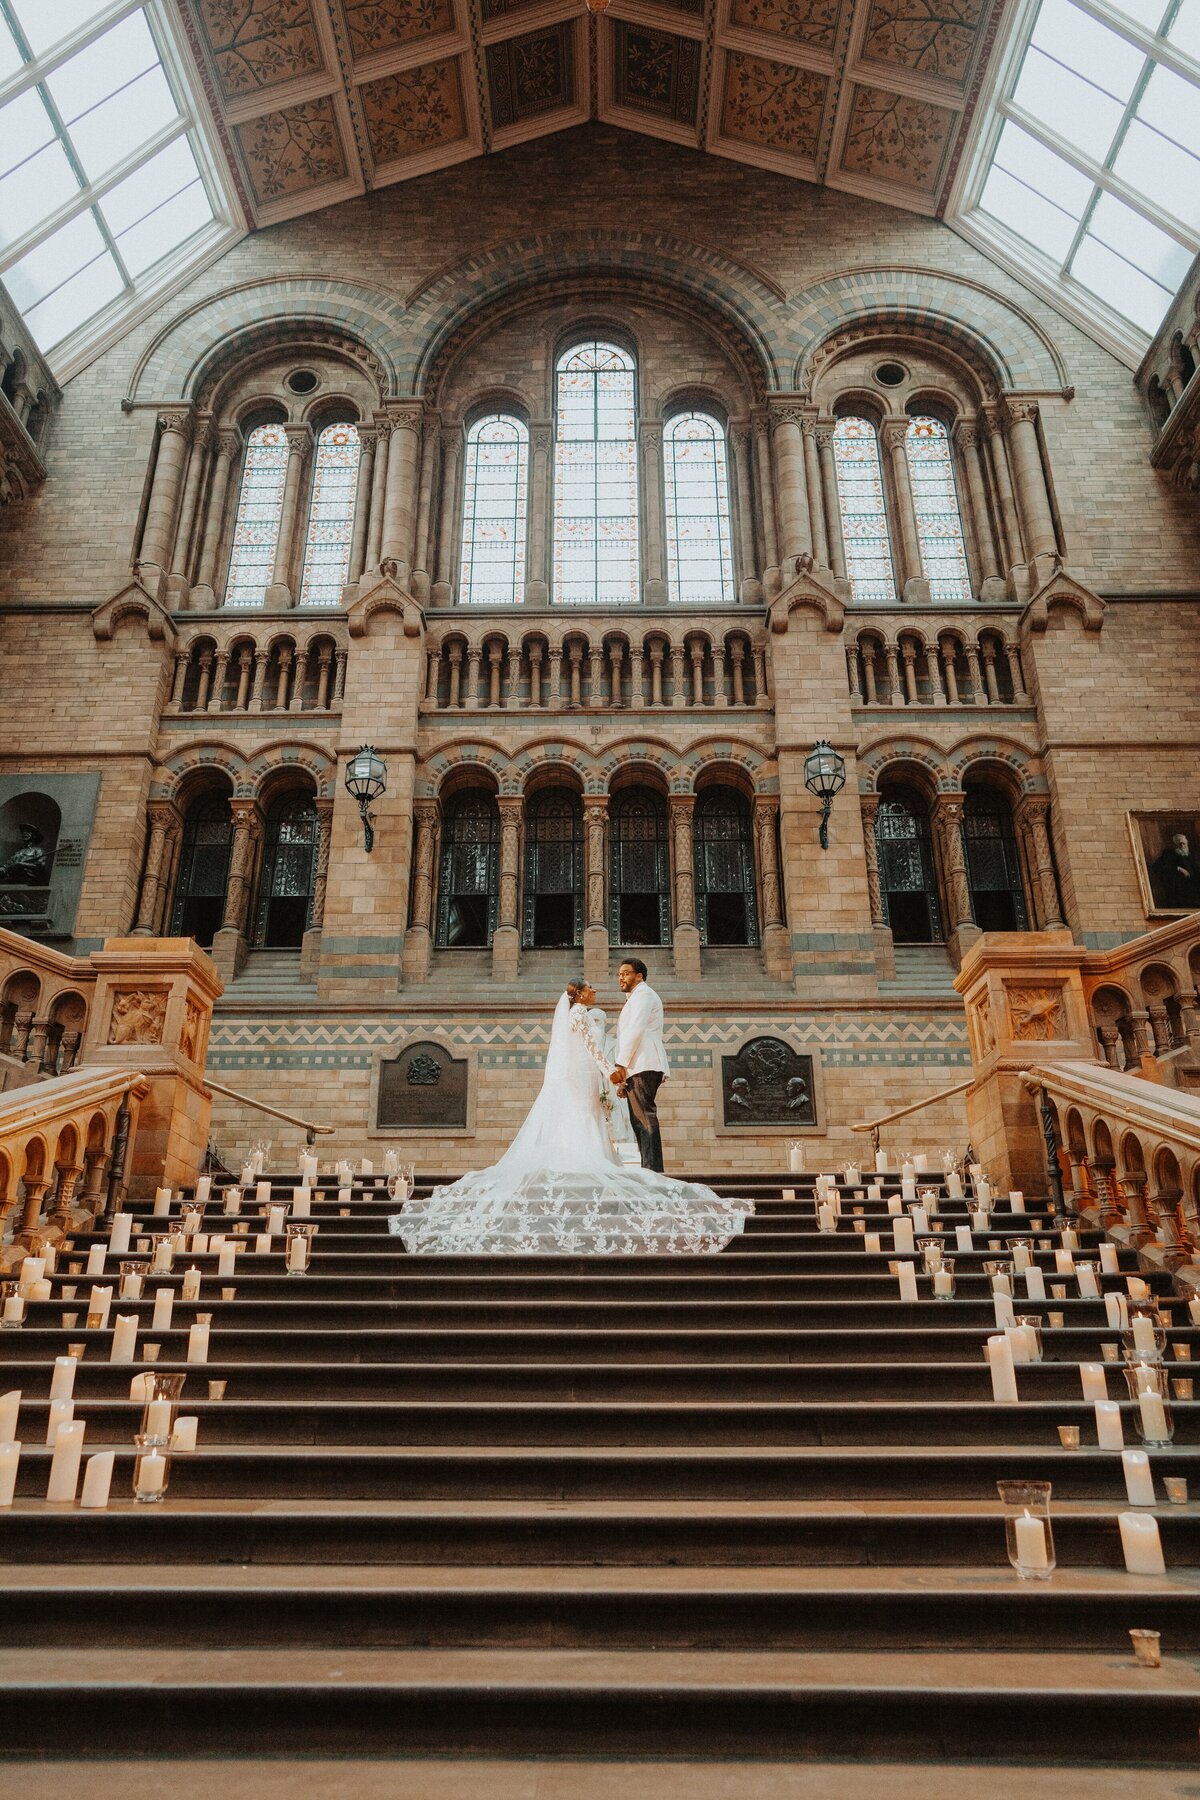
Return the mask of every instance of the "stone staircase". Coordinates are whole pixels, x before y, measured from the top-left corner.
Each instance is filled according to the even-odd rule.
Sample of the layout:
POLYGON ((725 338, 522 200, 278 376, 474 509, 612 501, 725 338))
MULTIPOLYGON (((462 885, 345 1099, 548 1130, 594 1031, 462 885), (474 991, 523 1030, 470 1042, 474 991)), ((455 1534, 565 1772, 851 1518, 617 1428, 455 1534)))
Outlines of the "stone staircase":
POLYGON ((897 998, 928 998, 932 995, 943 995, 957 999, 953 983, 955 971, 945 946, 940 944, 895 945, 895 977, 880 980, 880 993, 897 998))
MULTIPOLYGON (((1115 1337, 1095 1299, 1019 1303, 1018 1310, 1065 1312, 1041 1364, 1019 1369, 1020 1405, 995 1405, 981 1347, 994 1326, 983 1240, 958 1260, 958 1297, 901 1304, 885 1255, 865 1254, 847 1211, 836 1237, 816 1232, 810 1176, 716 1178, 757 1205, 746 1232, 718 1257, 408 1258, 385 1224, 393 1205, 377 1184, 358 1188, 348 1217, 324 1181, 311 1272, 289 1279, 280 1254, 247 1254, 227 1302, 211 1254, 176 1263, 173 1329, 150 1331, 153 1297, 113 1304, 161 1346, 160 1370, 188 1370, 182 1410, 200 1417, 199 1452, 175 1459, 164 1505, 136 1507, 127 1496, 139 1407, 128 1398, 131 1367, 106 1361, 112 1334, 62 1326, 63 1304, 85 1310, 90 1281, 64 1264, 23 1330, 0 1332, 0 1389, 23 1389, 19 1498, 0 1518, 0 1672, 9 1692, 3 1754, 25 1774, 53 1747, 63 1784, 105 1796, 138 1790, 139 1758, 170 1768, 219 1755, 194 1790, 209 1796, 308 1792, 304 1758, 388 1759, 441 1773, 404 1791, 467 1800, 496 1759, 511 1772, 494 1795, 616 1795, 604 1769, 632 1759, 622 1790, 653 1800, 684 1793, 683 1763, 708 1769, 686 1792, 734 1799, 800 1792, 759 1771, 837 1762, 844 1774, 812 1793, 883 1792, 848 1786, 853 1768, 893 1764, 920 1771, 923 1796, 964 1792, 952 1765, 975 1758, 1018 1766, 1009 1793, 1057 1770, 1121 1766, 1124 1793, 1193 1791, 1163 1784, 1169 1770, 1198 1779, 1200 1508, 1156 1508, 1170 1573, 1158 1579, 1124 1573, 1115 1516, 1126 1504, 1119 1457, 1099 1451, 1076 1365, 1115 1337), (45 1503, 51 1361, 73 1340, 87 1343, 75 1390, 90 1449, 117 1448, 114 1500, 104 1512, 45 1503), (997 1478, 1051 1479, 1059 1569, 1049 1583, 1021 1583, 1006 1562, 997 1478), (1128 1628, 1160 1629, 1166 1658, 1158 1672, 1133 1666, 1128 1628), (181 1362, 197 1309, 213 1314, 209 1364, 181 1362), (181 1269, 194 1261, 204 1274, 200 1300, 179 1300, 181 1269), (559 1787, 535 1776, 551 1758, 571 1760, 559 1787), (1061 1450, 1057 1425, 1081 1425, 1084 1449, 1061 1450), (212 1378, 228 1382, 224 1401, 205 1399, 212 1378)), ((1196 1408, 1182 1404, 1172 1450, 1152 1455, 1153 1470, 1200 1479, 1196 1408)), ((1055 1223, 1041 1206, 1030 1220, 997 1211, 987 1241, 1033 1231, 1052 1248, 1055 1223)), ((1185 1308, 1161 1273, 1148 1278, 1175 1320, 1172 1342, 1197 1345, 1185 1308)), ((865 1202, 867 1229, 887 1229, 885 1203, 865 1202)), ((942 1201, 945 1232, 966 1221, 962 1203, 942 1201)), ((329 1793, 372 1792, 344 1775, 329 1793)), ((164 1222, 140 1217, 134 1232, 151 1237, 164 1222)))
POLYGON ((224 996, 216 1004, 222 1010, 254 1009, 265 1004, 294 1006, 298 1010, 309 1008, 317 997, 316 985, 302 978, 300 951, 260 949, 250 952, 241 971, 227 987, 224 996))

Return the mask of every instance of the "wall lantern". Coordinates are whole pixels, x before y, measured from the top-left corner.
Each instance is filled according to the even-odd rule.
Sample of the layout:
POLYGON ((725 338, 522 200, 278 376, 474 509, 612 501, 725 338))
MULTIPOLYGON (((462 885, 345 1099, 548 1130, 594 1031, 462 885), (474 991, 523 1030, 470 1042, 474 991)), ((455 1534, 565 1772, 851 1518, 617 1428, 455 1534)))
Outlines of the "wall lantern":
POLYGON ((352 758, 346 768, 345 786, 357 803, 363 826, 365 851, 371 853, 375 836, 368 807, 386 791, 387 764, 376 753, 372 745, 363 745, 352 758))
POLYGON ((821 801, 822 805, 819 839, 822 849, 828 848, 828 822, 834 797, 846 783, 846 762, 827 740, 819 740, 806 758, 804 765, 804 782, 806 789, 821 801))

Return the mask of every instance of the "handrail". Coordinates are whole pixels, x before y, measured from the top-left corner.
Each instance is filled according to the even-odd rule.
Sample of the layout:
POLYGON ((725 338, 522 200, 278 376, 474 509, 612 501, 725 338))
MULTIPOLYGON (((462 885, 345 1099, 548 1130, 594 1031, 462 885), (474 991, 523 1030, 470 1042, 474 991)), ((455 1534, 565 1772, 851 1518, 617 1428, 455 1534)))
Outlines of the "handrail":
POLYGON ((258 1099, 227 1087, 206 1075, 205 1082, 210 1089, 227 1097, 232 1098, 274 1117, 304 1128, 307 1134, 306 1142, 311 1146, 317 1135, 333 1135, 335 1127, 317 1124, 272 1106, 258 1099))
POLYGON ((963 1093, 973 1084, 975 1077, 971 1076, 959 1083, 934 1093, 873 1120, 852 1124, 851 1129, 856 1132, 871 1131, 873 1148, 878 1152, 880 1127, 907 1116, 941 1100, 963 1093))

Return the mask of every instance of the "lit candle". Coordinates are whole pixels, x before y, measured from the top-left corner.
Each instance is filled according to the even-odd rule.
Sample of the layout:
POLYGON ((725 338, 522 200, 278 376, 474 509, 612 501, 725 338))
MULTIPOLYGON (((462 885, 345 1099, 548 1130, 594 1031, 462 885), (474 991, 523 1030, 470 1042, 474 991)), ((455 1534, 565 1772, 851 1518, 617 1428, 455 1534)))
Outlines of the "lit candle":
POLYGON ((45 1244, 42 1251, 42 1258, 44 1266, 43 1274, 51 1275, 55 1272, 57 1261, 57 1251, 55 1246, 51 1244, 45 1244))
POLYGON ((195 1323, 190 1327, 186 1359, 190 1363, 207 1363, 208 1357, 210 1329, 207 1323, 195 1323))
POLYGON ((118 1315, 115 1322, 110 1357, 110 1361, 118 1363, 127 1363, 134 1360, 138 1330, 138 1315, 118 1315))
POLYGON ((23 1321, 25 1313, 25 1297, 17 1291, 4 1299, 3 1318, 6 1325, 17 1326, 23 1321))
POLYGON ((865 1249, 869 1254, 881 1254, 881 1237, 880 1233, 865 1232, 863 1240, 865 1249))
POLYGON ((916 1200, 916 1186, 915 1179, 911 1176, 902 1178, 901 1189, 901 1198, 905 1203, 916 1200))
POLYGON ((1155 1328, 1153 1321, 1143 1313, 1134 1316, 1132 1323, 1132 1332, 1135 1350, 1140 1356, 1153 1359, 1157 1351, 1155 1328))
POLYGON ((856 1164, 851 1164, 846 1167, 843 1178, 846 1185, 852 1188, 859 1186, 861 1178, 860 1170, 856 1164))
POLYGON ((18 1278, 19 1289, 28 1297, 33 1286, 43 1279, 45 1272, 45 1258, 26 1255, 20 1266, 18 1278))
POLYGON ((911 1220, 902 1216, 896 1216, 893 1225, 893 1247, 897 1254, 913 1254, 915 1247, 914 1240, 913 1225, 911 1220))
POLYGON ((267 1217, 267 1233, 272 1236, 282 1233, 286 1214, 286 1208, 282 1206, 272 1206, 269 1210, 267 1217))
POLYGON ((173 1403, 170 1399, 151 1399, 146 1406, 143 1430, 146 1436, 166 1439, 171 1434, 173 1403))
POLYGON ((798 1143, 793 1143, 789 1146, 788 1161, 788 1167, 791 1172, 800 1172, 803 1168, 803 1147, 798 1143))
POLYGON ((911 1217, 914 1230, 919 1233, 926 1234, 929 1230, 928 1216, 925 1208, 920 1205, 911 1208, 911 1217))
POLYGON ((197 1447, 198 1417, 189 1415, 178 1417, 170 1442, 170 1448, 173 1453, 184 1454, 194 1453, 197 1447))
POLYGON ((1083 1400, 1092 1402, 1108 1400, 1105 1372, 1103 1364, 1082 1363, 1079 1365, 1083 1400))
POLYGON ((60 1425, 54 1443, 46 1499, 53 1503, 73 1502, 75 1498, 86 1424, 81 1421, 71 1421, 60 1425))
POLYGON ((1140 1277, 1128 1276, 1126 1282, 1129 1298, 1133 1300, 1148 1300, 1151 1296, 1150 1284, 1140 1277))
POLYGON ((1073 1253, 1068 1250, 1055 1250, 1055 1272, 1060 1275, 1068 1275, 1074 1272, 1075 1267, 1073 1253))
POLYGON ((167 1458, 156 1450, 147 1450, 138 1457, 137 1464, 138 1495, 147 1496, 161 1493, 166 1485, 167 1458))
POLYGON ((1130 1449, 1122 1451, 1122 1464, 1129 1504, 1135 1506, 1153 1506, 1155 1502, 1154 1484, 1148 1457, 1145 1451, 1130 1449))
POLYGON ((1012 1291, 1010 1280, 1007 1274, 1003 1272, 997 1272, 991 1278, 991 1286, 993 1294, 1005 1295, 1011 1297, 1012 1291))
POLYGON ((1077 1269, 1077 1276, 1078 1290, 1081 1297, 1090 1298, 1098 1298, 1100 1293, 1094 1269, 1090 1266, 1081 1264, 1077 1269))
POLYGON ((239 1213, 242 1199, 241 1189, 237 1187, 230 1187, 225 1193, 223 1210, 226 1216, 234 1216, 239 1213))
POLYGON ((1165 1575, 1166 1569, 1157 1521, 1153 1517, 1123 1511, 1118 1517, 1123 1552, 1127 1572, 1143 1575, 1165 1575))
POLYGON ((1014 1520, 1015 1546, 1018 1566, 1023 1569, 1044 1570, 1049 1566, 1049 1559, 1044 1520, 1031 1514, 1027 1508, 1022 1515, 1014 1520))
POLYGON ((999 1329, 1006 1330, 1015 1324, 1015 1318, 1012 1300, 1008 1295, 996 1292, 993 1296, 993 1307, 995 1324, 999 1329))
POLYGON ((240 1182, 243 1187, 248 1187, 252 1185, 258 1172, 257 1158, 253 1157, 241 1166, 240 1175, 240 1182))
POLYGON ((977 1197, 982 1204, 986 1204, 991 1200, 992 1192, 990 1183, 979 1175, 976 1179, 976 1191, 977 1197))
POLYGON ((11 1442, 16 1438, 19 1409, 21 1400, 21 1390, 12 1390, 0 1396, 0 1442, 11 1442))
POLYGON ((1045 1282, 1042 1271, 1032 1264, 1024 1270, 1024 1276, 1027 1298, 1041 1300, 1046 1300, 1045 1282))
POLYGON ((140 1270, 122 1276, 120 1281, 119 1298, 125 1300, 136 1300, 142 1297, 144 1281, 143 1275, 140 1270))
POLYGON ((171 1187, 158 1187, 155 1193, 152 1216, 161 1218, 169 1215, 172 1193, 171 1187))
POLYGON ((1017 1243, 1012 1246, 1014 1268, 1016 1272, 1022 1272, 1028 1269, 1032 1261, 1032 1254, 1027 1244, 1017 1243))
POLYGON ((293 1188, 292 1213, 295 1218, 306 1218, 311 1216, 311 1198, 312 1190, 306 1186, 293 1188))
POLYGON ((86 1265, 85 1273, 90 1276, 97 1276, 103 1274, 105 1265, 106 1249, 104 1245, 97 1243, 90 1247, 86 1265))
POLYGON ((197 1181, 194 1194, 194 1202, 197 1206, 201 1206, 207 1202, 211 1194, 212 1178, 208 1175, 201 1175, 197 1181))
POLYGON ((947 1193, 949 1198, 959 1199, 963 1198, 963 1187, 961 1177, 957 1169, 951 1169, 946 1176, 947 1193))
POLYGON ((271 1198, 271 1183, 267 1180, 259 1180, 256 1185, 256 1202, 264 1208, 269 1206, 271 1198))
POLYGON ((1017 1214, 1024 1214, 1026 1209, 1023 1192, 1016 1190, 1009 1190, 1009 1199, 1011 1210, 1017 1214))
POLYGON ((80 1502, 81 1509, 102 1509, 108 1506, 115 1456, 114 1452, 108 1451, 92 1455, 87 1462, 80 1502))
POLYGON ((1095 1415, 1098 1443, 1101 1449, 1112 1451, 1121 1451, 1124 1446, 1124 1437, 1119 1405, 1114 1402, 1104 1400, 1095 1402, 1095 1415))
POLYGON ((158 1289, 155 1294, 152 1327, 153 1331, 165 1331, 170 1329, 173 1309, 174 1294, 171 1288, 164 1286, 158 1289))
POLYGON ((1001 1335, 988 1337, 985 1348, 990 1368, 994 1401, 998 1403, 1016 1403, 1018 1395, 1012 1348, 1007 1337, 1001 1335))
POLYGON ((953 1291, 953 1277, 945 1268, 935 1270, 932 1279, 932 1288, 935 1295, 941 1297, 950 1297, 953 1291))
POLYGON ((1150 1442, 1162 1444, 1168 1442, 1170 1437, 1167 1424, 1165 1408, 1162 1397, 1151 1388, 1143 1388, 1139 1393, 1139 1403, 1141 1418, 1141 1430, 1144 1439, 1150 1442))
POLYGON ((913 1303, 918 1300, 918 1291, 915 1267, 911 1262, 901 1261, 898 1266, 899 1297, 902 1302, 913 1303))
POLYGON ((1119 1252, 1116 1245, 1106 1242, 1099 1245, 1099 1252, 1100 1264, 1102 1272, 1108 1274, 1119 1274, 1119 1252))
MULTIPOLYGON (((55 1358, 50 1390, 50 1400, 69 1399, 73 1393, 77 1362, 75 1358, 69 1355, 55 1358)), ((2 1422, 0 1422, 0 1438, 4 1438, 8 1435, 4 1431, 2 1422)))
POLYGON ((130 1213, 117 1212, 113 1218, 109 1238, 109 1250, 117 1256, 128 1251, 134 1217, 130 1213))
POLYGON ((113 1292, 111 1286, 94 1286, 91 1290, 88 1308, 89 1319, 92 1315, 99 1315, 100 1323, 98 1328, 103 1329, 107 1327, 113 1292))
POLYGON ((877 1173, 883 1173, 887 1171, 888 1167, 888 1152, 881 1146, 877 1151, 875 1157, 875 1169, 877 1173))
POLYGON ((973 1239, 971 1229, 967 1226, 959 1226, 955 1228, 956 1248, 959 1253, 971 1252, 973 1248, 973 1239))
MULTIPOLYGON (((286 1267, 290 1270, 303 1272, 307 1266, 309 1246, 305 1237, 299 1236, 289 1238, 287 1245, 286 1267)), ((830 1213, 830 1223, 828 1227, 822 1225, 821 1229, 834 1229, 831 1209, 822 1208, 822 1213, 830 1213)))
POLYGON ((60 1399, 52 1399, 49 1406, 46 1445, 52 1448, 59 1430, 62 1425, 71 1421, 74 1415, 74 1401, 68 1397, 60 1399))
POLYGON ((313 1152, 304 1152, 301 1157, 301 1167, 302 1175, 310 1181, 315 1179, 318 1173, 318 1158, 313 1152))
POLYGON ((0 1441, 0 1507, 12 1506, 19 1467, 21 1444, 10 1441, 0 1441))
POLYGON ((155 1246, 150 1268, 153 1273, 167 1273, 172 1269, 174 1257, 173 1246, 168 1238, 160 1238, 155 1246))
POLYGON ((185 1301, 194 1301, 199 1298, 201 1287, 201 1273, 197 1267, 192 1266, 184 1273, 181 1292, 181 1298, 185 1301))

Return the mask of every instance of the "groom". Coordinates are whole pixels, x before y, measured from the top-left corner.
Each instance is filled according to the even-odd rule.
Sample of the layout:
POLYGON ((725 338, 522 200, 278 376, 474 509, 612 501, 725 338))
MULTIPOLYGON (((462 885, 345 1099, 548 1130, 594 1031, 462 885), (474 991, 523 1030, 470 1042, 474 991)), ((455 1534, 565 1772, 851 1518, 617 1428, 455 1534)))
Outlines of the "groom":
POLYGON ((619 966, 618 977, 620 988, 627 998, 619 1018, 615 1050, 617 1058, 609 1078, 628 1099, 631 1121, 644 1168, 663 1173, 662 1145, 656 1106, 657 1089, 670 1073, 663 1042, 663 1006, 658 994, 648 985, 646 964, 638 959, 627 959, 619 966))

